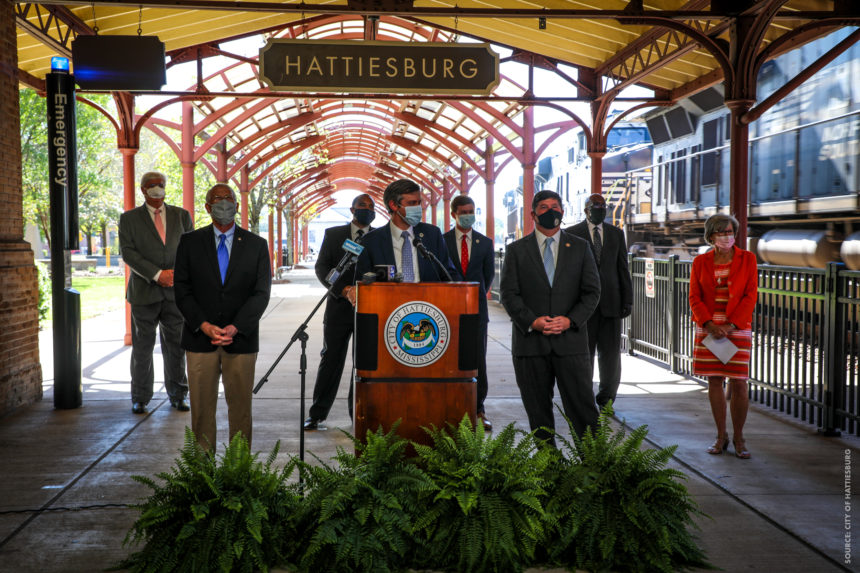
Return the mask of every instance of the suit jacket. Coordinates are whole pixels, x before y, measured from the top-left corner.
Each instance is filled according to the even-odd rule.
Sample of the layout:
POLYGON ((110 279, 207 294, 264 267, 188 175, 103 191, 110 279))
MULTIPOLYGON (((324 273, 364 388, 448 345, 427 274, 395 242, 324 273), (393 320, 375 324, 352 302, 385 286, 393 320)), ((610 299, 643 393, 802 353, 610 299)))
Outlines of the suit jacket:
POLYGON ((558 239, 558 256, 552 286, 549 281, 545 271, 535 232, 507 245, 501 280, 501 301, 513 321, 512 334, 512 352, 514 356, 542 356, 554 352, 559 355, 589 354, 586 323, 598 304, 601 294, 599 277, 591 250, 584 240, 563 232, 556 235, 558 239), (558 335, 547 336, 537 331, 530 331, 531 324, 540 316, 567 316, 572 327, 558 335))
POLYGON ((271 270, 267 242, 255 234, 236 226, 225 282, 222 286, 217 258, 215 235, 211 224, 182 236, 177 250, 174 280, 177 305, 184 318, 181 345, 183 349, 194 352, 211 352, 217 349, 199 327, 205 320, 220 327, 232 324, 239 330, 232 343, 223 349, 230 353, 253 353, 259 350, 259 322, 269 302, 271 283, 271 270))
POLYGON ((456 274, 452 274, 453 280, 479 282, 479 312, 483 322, 488 322, 487 294, 495 277, 495 270, 493 244, 489 237, 479 233, 473 229, 471 233, 471 252, 465 276, 459 263, 461 246, 457 244, 456 229, 452 229, 443 235, 456 274))
MULTIPOLYGON (((626 241, 622 230, 615 226, 603 223, 601 259, 598 268, 601 284, 601 296, 599 304, 600 313, 606 317, 623 317, 627 315, 622 310, 632 308, 633 300, 633 292, 632 281, 628 265, 626 241)), ((564 231, 582 238, 588 242, 593 251, 593 242, 586 220, 574 225, 564 231)))
MULTIPOLYGON (((735 247, 728 278, 729 297, 726 308, 727 321, 742 329, 750 328, 752 317, 757 301, 757 285, 758 279, 756 258, 754 253, 735 247)), ((713 318, 717 283, 714 274, 714 253, 713 249, 694 258, 691 270, 689 300, 694 321, 700 326, 713 318)))
MULTIPOLYGON (((364 273, 373 271, 374 265, 395 265, 395 260, 390 227, 390 223, 372 231, 365 236, 362 243, 364 249, 358 259, 356 271, 356 276, 359 280, 364 273)), ((413 228, 415 234, 429 251, 433 253, 448 270, 453 280, 455 270, 450 258, 439 228, 433 225, 425 223, 419 223, 413 228)), ((420 278, 422 282, 436 282, 447 280, 436 264, 417 253, 420 278)), ((396 270, 401 273, 401 268, 396 270)))
MULTIPOLYGON (((326 229, 323 241, 315 265, 315 272, 317 277, 324 286, 329 287, 325 280, 331 270, 336 267, 346 252, 342 248, 344 241, 351 238, 351 224, 347 224, 326 229)), ((347 298, 340 295, 344 287, 355 283, 355 264, 336 281, 327 300, 323 323, 330 324, 352 325, 354 320, 354 308, 347 298)))
POLYGON ((165 204, 166 232, 166 242, 163 244, 145 204, 125 212, 120 216, 119 227, 119 239, 123 260, 131 269, 125 297, 130 304, 151 304, 164 300, 174 301, 174 288, 161 286, 152 279, 159 270, 173 269, 177 247, 183 233, 193 230, 193 226, 190 214, 183 208, 165 204))

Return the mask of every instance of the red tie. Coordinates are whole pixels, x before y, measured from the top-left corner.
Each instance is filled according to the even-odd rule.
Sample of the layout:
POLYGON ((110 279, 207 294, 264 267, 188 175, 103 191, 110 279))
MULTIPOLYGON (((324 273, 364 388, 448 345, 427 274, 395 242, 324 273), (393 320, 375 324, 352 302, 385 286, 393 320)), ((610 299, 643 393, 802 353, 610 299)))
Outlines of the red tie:
POLYGON ((463 234, 461 244, 461 266, 464 278, 465 277, 469 262, 469 254, 467 240, 467 236, 463 234))

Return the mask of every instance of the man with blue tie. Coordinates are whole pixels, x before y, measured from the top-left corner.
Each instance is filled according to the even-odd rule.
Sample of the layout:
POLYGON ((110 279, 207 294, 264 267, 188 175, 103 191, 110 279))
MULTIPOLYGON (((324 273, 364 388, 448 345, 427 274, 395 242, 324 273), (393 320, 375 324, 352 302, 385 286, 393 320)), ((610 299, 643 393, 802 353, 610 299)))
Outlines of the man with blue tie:
POLYGON ((553 388, 557 384, 565 415, 571 420, 575 433, 580 436, 588 429, 597 426, 598 414, 593 391, 587 331, 587 321, 597 306, 600 296, 600 282, 593 255, 586 241, 561 231, 560 226, 563 216, 562 200, 556 192, 540 190, 533 198, 531 215, 535 223, 534 232, 508 245, 501 277, 501 301, 512 320, 512 352, 515 375, 532 432, 554 447, 553 388))
MULTIPOLYGON (((458 195, 450 202, 451 215, 455 222, 455 228, 444 234, 449 254, 455 268, 455 280, 475 282, 479 283, 479 305, 480 323, 478 336, 480 345, 478 354, 477 399, 476 413, 481 420, 485 431, 492 431, 492 424, 485 412, 484 402, 488 392, 488 382, 486 368, 487 330, 488 316, 487 295, 495 276, 493 244, 490 238, 472 229, 475 222, 475 204, 473 199, 467 195, 458 195)), ((492 227, 492 223, 488 223, 488 228, 492 227)))
POLYGON ((177 305, 184 318, 181 343, 186 353, 192 417, 192 428, 198 441, 204 448, 214 451, 216 444, 216 414, 219 380, 223 383, 228 412, 230 440, 240 431, 251 445, 252 433, 251 401, 256 359, 259 346, 259 322, 268 304, 271 285, 271 265, 266 241, 235 224, 236 196, 227 184, 216 184, 207 192, 205 208, 212 218, 212 224, 184 235, 178 245, 174 279, 177 305))
POLYGON ((367 233, 362 244, 364 248, 357 262, 356 277, 360 279, 365 273, 373 271, 375 265, 394 265, 397 273, 401 274, 403 282, 428 282, 447 280, 445 274, 436 263, 419 254, 415 241, 421 242, 428 251, 435 255, 441 265, 451 274, 455 272, 439 227, 421 222, 423 211, 420 186, 410 179, 400 179, 389 184, 384 191, 383 200, 390 216, 390 223, 367 233))

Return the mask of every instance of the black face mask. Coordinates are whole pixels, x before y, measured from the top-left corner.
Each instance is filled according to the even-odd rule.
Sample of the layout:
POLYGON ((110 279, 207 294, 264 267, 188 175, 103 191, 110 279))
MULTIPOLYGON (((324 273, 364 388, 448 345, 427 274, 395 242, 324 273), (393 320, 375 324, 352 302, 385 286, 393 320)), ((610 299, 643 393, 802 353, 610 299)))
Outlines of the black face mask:
POLYGON ((372 209, 356 208, 354 212, 354 218, 360 225, 365 226, 369 225, 373 221, 375 217, 375 211, 372 209))
POLYGON ((593 206, 589 209, 588 218, 591 223, 595 225, 600 225, 604 220, 606 216, 607 211, 606 207, 595 207, 593 206))
POLYGON ((539 224, 542 228, 549 229, 554 229, 560 226, 563 215, 562 212, 553 209, 549 209, 536 217, 539 224))

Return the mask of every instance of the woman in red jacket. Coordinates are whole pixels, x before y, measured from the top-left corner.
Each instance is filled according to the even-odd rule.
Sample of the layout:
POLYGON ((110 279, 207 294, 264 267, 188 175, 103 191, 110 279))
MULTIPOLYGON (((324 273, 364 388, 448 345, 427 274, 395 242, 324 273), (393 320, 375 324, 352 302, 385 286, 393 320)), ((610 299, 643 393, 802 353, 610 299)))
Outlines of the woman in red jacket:
POLYGON ((734 245, 739 223, 733 216, 718 214, 707 218, 704 234, 706 241, 713 246, 711 250, 696 257, 692 264, 689 299, 694 321, 697 325, 693 358, 693 375, 707 377, 710 404, 717 430, 716 442, 706 451, 711 454, 720 454, 727 449, 729 440, 726 425, 727 398, 723 388, 724 379, 728 378, 735 456, 747 460, 751 454, 746 448, 743 431, 749 405, 747 382, 749 371, 752 314, 757 300, 757 268, 755 255, 734 245), (722 342, 726 338, 737 347, 737 352, 724 363, 706 345, 711 340, 722 342))

